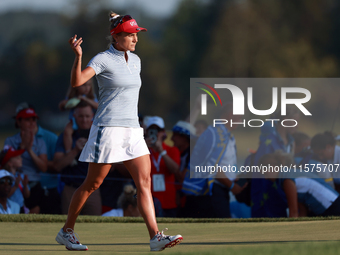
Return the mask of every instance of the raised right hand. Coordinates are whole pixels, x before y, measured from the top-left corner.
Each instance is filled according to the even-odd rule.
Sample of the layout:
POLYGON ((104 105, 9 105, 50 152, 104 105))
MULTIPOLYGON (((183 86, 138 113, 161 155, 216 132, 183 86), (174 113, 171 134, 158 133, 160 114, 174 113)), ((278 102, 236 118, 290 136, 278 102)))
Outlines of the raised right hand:
POLYGON ((81 45, 83 41, 81 36, 78 40, 77 37, 77 36, 75 33, 74 37, 71 37, 68 42, 69 42, 70 45, 73 51, 75 52, 76 56, 82 56, 82 49, 80 45, 81 45))

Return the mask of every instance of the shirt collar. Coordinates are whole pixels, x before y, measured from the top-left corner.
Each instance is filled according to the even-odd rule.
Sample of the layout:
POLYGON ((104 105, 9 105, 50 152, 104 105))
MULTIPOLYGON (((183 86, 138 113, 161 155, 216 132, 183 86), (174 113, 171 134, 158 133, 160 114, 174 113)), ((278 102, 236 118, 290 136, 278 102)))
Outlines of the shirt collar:
MULTIPOLYGON (((123 56, 124 58, 124 54, 125 52, 124 51, 120 51, 115 48, 114 47, 111 43, 109 50, 110 49, 111 52, 116 55, 123 56)), ((131 53, 129 52, 131 51, 127 51, 127 54, 131 53)))

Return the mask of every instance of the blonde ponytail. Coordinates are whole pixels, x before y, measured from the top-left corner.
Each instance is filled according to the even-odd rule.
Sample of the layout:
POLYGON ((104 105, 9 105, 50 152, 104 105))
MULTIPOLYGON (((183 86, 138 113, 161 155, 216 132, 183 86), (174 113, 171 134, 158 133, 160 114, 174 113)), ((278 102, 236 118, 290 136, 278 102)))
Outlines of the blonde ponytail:
MULTIPOLYGON (((120 15, 112 11, 109 14, 109 19, 110 23, 109 30, 110 31, 114 28, 114 24, 116 20, 120 17, 120 15)), ((106 37, 108 38, 107 39, 111 42, 108 45, 108 49, 113 43, 114 45, 115 41, 111 35, 110 35, 106 37)))

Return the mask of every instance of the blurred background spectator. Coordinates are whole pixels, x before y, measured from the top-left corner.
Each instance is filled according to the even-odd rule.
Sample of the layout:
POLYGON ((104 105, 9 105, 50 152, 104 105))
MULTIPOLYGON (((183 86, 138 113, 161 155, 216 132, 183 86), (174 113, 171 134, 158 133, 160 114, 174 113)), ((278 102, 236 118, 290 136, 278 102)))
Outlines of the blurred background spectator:
MULTIPOLYGON (((251 182, 251 189, 252 217, 286 217, 287 200, 281 187, 273 186, 272 182, 262 177, 257 173, 255 173, 251 182)), ((292 134, 297 131, 297 127, 287 127, 277 124, 277 121, 273 126, 271 122, 266 122, 261 128, 261 132, 259 146, 255 154, 253 165, 260 165, 259 160, 262 156, 276 151, 281 150, 294 156, 294 150, 295 144, 292 134)), ((294 109, 291 105, 287 107, 287 116, 281 116, 278 111, 272 115, 271 119, 277 119, 280 121, 283 119, 294 119, 298 121, 300 117, 299 110, 295 107, 294 109)))
MULTIPOLYGON (((317 134, 312 138, 311 143, 311 148, 313 151, 323 163, 331 165, 332 169, 331 176, 327 175, 328 179, 333 178, 335 188, 339 193, 340 189, 340 177, 339 173, 332 164, 340 164, 340 146, 336 144, 335 136, 332 132, 326 131, 327 132, 317 134)), ((322 172, 329 170, 331 169, 327 167, 327 168, 322 170, 322 172)))
POLYGON ((38 116, 32 107, 27 108, 23 107, 23 110, 20 106, 15 117, 15 126, 20 129, 20 132, 13 136, 6 138, 5 142, 5 146, 9 146, 17 150, 26 150, 22 155, 22 172, 28 176, 29 184, 31 191, 31 195, 25 201, 25 205, 30 209, 30 213, 38 213, 43 212, 45 206, 44 201, 45 192, 41 184, 41 172, 45 173, 48 169, 47 150, 45 142, 43 139, 37 136, 38 129, 37 122, 38 116))
POLYGON ((180 151, 180 165, 179 170, 175 176, 177 184, 176 187, 176 202, 178 209, 177 216, 181 217, 185 213, 183 212, 186 200, 184 193, 181 190, 183 181, 187 172, 189 168, 191 150, 190 152, 190 141, 191 137, 196 137, 196 129, 189 122, 183 121, 178 121, 172 129, 172 134, 171 139, 175 147, 180 151))
MULTIPOLYGON (((53 160, 57 138, 56 134, 48 130, 41 127, 36 121, 31 124, 34 126, 35 137, 44 140, 46 146, 47 158, 47 171, 43 173, 40 173, 41 178, 40 182, 41 186, 44 190, 44 194, 42 197, 42 204, 40 207, 40 213, 49 214, 61 214, 60 207, 61 203, 60 194, 58 190, 59 178, 58 173, 54 170, 53 160)), ((16 109, 16 113, 29 108, 35 109, 33 105, 26 102, 23 102, 18 105, 16 109)))
MULTIPOLYGON (((313 146, 315 150, 318 142, 314 139, 318 139, 318 134, 313 137, 312 139, 307 135, 301 132, 297 132, 292 135, 295 141, 295 153, 294 160, 296 165, 302 168, 304 168, 306 164, 312 166, 320 166, 323 164, 328 164, 327 160, 322 158, 316 153, 314 151, 311 147, 311 140, 313 140, 313 146)), ((319 171, 314 172, 321 178, 329 185, 333 188, 335 188, 333 175, 332 171, 331 173, 328 168, 326 168, 319 171)))
POLYGON ((123 217, 141 217, 141 215, 138 209, 137 204, 137 200, 135 196, 137 194, 136 189, 133 185, 129 184, 129 185, 124 186, 123 192, 121 194, 118 198, 117 205, 118 205, 118 209, 113 209, 103 214, 102 216, 123 217))
MULTIPOLYGON (((321 178, 316 178, 313 173, 308 172, 298 173, 300 172, 287 174, 282 172, 267 172, 265 175, 268 180, 275 183, 282 188, 286 196, 288 205, 289 217, 323 216, 336 216, 340 215, 340 200, 339 193, 337 192, 321 178)), ((280 150, 275 152, 262 156, 259 163, 264 165, 281 166, 289 166, 295 162, 291 154, 281 152, 280 150)))
POLYGON ((14 202, 9 199, 9 194, 11 190, 11 188, 15 180, 13 176, 8 171, 4 170, 0 170, 0 214, 19 214, 20 210, 20 207, 18 203, 14 202))
POLYGON ((164 217, 177 217, 176 190, 175 176, 179 173, 180 153, 176 147, 172 147, 164 143, 166 136, 164 121, 160 116, 152 116, 147 119, 146 130, 146 142, 150 151, 152 186, 152 195, 158 199, 162 206, 164 217))
POLYGON ((27 175, 21 174, 22 162, 21 154, 23 154, 25 150, 14 150, 12 147, 7 146, 1 151, 0 156, 0 167, 5 170, 12 174, 15 178, 15 182, 14 182, 10 192, 8 196, 10 200, 19 204, 20 208, 20 213, 29 213, 29 209, 25 206, 24 199, 28 199, 30 195, 30 189, 28 185, 28 179, 27 175))
MULTIPOLYGON (((74 117, 78 127, 79 128, 72 133, 72 148, 70 151, 66 151, 64 146, 63 133, 60 134, 58 138, 54 160, 55 168, 57 171, 61 171, 62 177, 61 179, 65 184, 63 188, 61 202, 62 200, 62 213, 67 214, 69 205, 73 194, 78 187, 82 184, 87 174, 88 166, 88 162, 81 162, 78 160, 81 152, 84 146, 87 141, 91 126, 92 125, 93 113, 91 106, 85 102, 80 102, 74 110, 74 117)), ((81 214, 86 215, 102 215, 102 207, 100 191, 99 189, 92 193, 82 209, 81 214)))
POLYGON ((85 102, 90 105, 95 113, 98 107, 98 101, 94 93, 93 84, 93 80, 91 79, 84 84, 75 88, 70 86, 67 94, 66 99, 62 100, 59 104, 59 109, 63 111, 65 110, 69 110, 69 121, 65 127, 64 132, 64 138, 63 136, 64 142, 65 150, 68 151, 72 148, 72 133, 78 129, 76 122, 73 115, 74 113, 74 109, 81 101, 85 102))
MULTIPOLYGON (((232 125, 230 121, 223 124, 216 124, 215 127, 209 126, 201 135, 198 139, 193 149, 190 164, 190 172, 187 172, 183 183, 182 191, 188 196, 184 210, 187 217, 231 218, 229 203, 230 201, 230 192, 236 195, 243 191, 247 183, 242 186, 235 182, 237 169, 237 155, 235 138, 231 132, 237 128, 237 124, 232 125), (196 166, 202 167, 213 166, 226 166, 235 168, 235 174, 231 171, 217 171, 213 173, 208 172, 204 171, 196 171, 196 166), (205 172, 206 174, 201 176, 205 172)), ((222 108, 218 116, 221 119, 227 119, 240 124, 240 117, 233 114, 233 105, 227 102, 222 108)))

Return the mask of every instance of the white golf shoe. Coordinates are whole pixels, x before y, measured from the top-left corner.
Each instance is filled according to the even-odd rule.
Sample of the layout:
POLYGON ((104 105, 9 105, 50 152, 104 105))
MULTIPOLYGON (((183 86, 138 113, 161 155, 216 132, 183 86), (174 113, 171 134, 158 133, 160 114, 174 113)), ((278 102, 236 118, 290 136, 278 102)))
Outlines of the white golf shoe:
POLYGON ((165 235, 164 235, 163 231, 169 230, 167 228, 162 231, 163 232, 158 232, 150 241, 150 250, 153 251, 161 251, 165 249, 166 248, 170 248, 180 243, 183 239, 184 238, 180 235, 173 236, 165 235))
POLYGON ((59 244, 64 245, 65 245, 66 249, 76 251, 84 251, 88 250, 87 246, 86 245, 82 245, 77 238, 76 235, 72 229, 68 228, 65 233, 62 228, 61 229, 55 239, 59 244))

